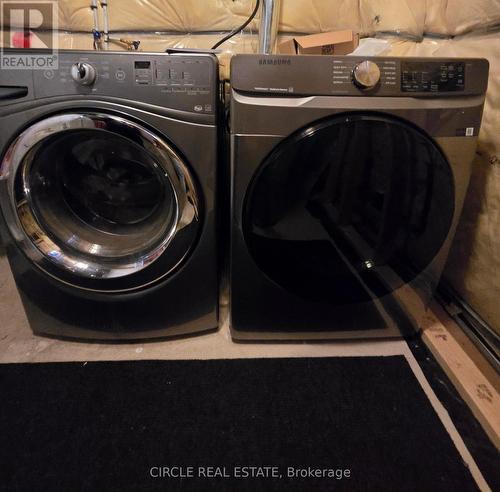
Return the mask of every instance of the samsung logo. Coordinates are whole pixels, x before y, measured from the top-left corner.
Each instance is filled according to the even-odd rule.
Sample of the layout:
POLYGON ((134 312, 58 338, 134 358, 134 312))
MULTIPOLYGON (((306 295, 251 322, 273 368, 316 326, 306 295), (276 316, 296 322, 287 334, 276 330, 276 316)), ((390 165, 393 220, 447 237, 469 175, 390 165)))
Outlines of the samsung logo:
POLYGON ((279 58, 278 59, 274 58, 261 58, 263 59, 259 59, 259 65, 291 65, 291 59, 279 58))

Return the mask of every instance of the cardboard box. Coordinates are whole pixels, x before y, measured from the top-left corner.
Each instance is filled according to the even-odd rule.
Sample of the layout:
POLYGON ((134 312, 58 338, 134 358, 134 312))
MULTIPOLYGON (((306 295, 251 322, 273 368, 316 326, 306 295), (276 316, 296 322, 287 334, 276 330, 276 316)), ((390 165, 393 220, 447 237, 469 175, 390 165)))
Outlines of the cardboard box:
POLYGON ((278 53, 283 54, 302 54, 345 55, 351 53, 359 45, 359 34, 350 30, 336 31, 302 36, 298 36, 283 42, 278 45, 278 53))

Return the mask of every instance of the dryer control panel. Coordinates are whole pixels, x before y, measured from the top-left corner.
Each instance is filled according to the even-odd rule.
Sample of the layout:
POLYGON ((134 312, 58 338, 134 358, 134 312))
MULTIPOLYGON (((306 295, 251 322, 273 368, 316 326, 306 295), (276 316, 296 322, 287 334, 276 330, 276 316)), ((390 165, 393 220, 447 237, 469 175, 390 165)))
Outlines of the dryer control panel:
POLYGON ((285 55, 236 55, 231 62, 231 80, 233 89, 242 92, 278 95, 290 95, 307 96, 311 95, 409 97, 435 97, 484 94, 487 84, 489 63, 486 59, 373 57, 308 55, 289 56, 285 55))
MULTIPOLYGON (((202 114, 215 114, 217 104, 218 68, 217 58, 210 54, 180 54, 129 52, 60 50, 57 54, 57 67, 26 70, 6 70, 18 78, 21 74, 26 80, 26 85, 29 89, 31 99, 37 99, 81 95, 130 100, 169 109, 202 114)), ((8 50, 9 57, 25 57, 29 54, 34 58, 42 51, 26 50, 8 50)), ((6 74, 2 72, 2 79, 6 78, 6 74)))
POLYGON ((400 86, 402 92, 435 92, 439 93, 448 92, 463 92, 465 88, 466 77, 465 73, 466 67, 466 63, 461 61, 447 61, 437 62, 429 61, 425 62, 413 61, 401 61, 401 73, 400 86))

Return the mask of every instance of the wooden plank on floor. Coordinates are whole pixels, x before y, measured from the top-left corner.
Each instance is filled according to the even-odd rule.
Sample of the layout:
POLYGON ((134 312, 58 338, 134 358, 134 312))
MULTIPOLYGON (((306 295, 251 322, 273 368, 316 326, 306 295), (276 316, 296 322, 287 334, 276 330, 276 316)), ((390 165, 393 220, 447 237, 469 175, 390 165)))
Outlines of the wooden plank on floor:
POLYGON ((423 332, 422 338, 470 408, 496 447, 500 449, 500 378, 485 359, 480 355, 477 349, 470 340, 460 336, 461 330, 439 305, 434 304, 428 313, 422 325, 423 332))

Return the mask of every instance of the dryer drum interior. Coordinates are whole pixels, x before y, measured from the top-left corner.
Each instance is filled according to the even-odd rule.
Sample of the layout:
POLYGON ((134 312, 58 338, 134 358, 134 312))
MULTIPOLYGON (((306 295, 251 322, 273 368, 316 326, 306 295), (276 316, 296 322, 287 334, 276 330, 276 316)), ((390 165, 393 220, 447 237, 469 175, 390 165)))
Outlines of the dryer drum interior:
POLYGON ((187 166, 177 152, 168 143, 137 123, 117 116, 89 112, 52 116, 32 125, 14 141, 7 153, 11 185, 11 209, 14 219, 7 223, 21 234, 23 249, 37 265, 56 278, 80 287, 95 290, 121 290, 137 288, 150 283, 167 274, 183 260, 195 242, 199 218, 199 201, 193 180, 187 166))
POLYGON ((383 297, 411 281, 424 271, 441 249, 449 233, 454 213, 455 195, 453 173, 444 155, 433 140, 413 124, 392 116, 374 113, 348 113, 318 121, 304 128, 282 141, 264 161, 254 177, 245 199, 243 217, 243 233, 251 255, 258 266, 272 281, 288 292, 308 301, 338 305, 361 303, 383 297))

